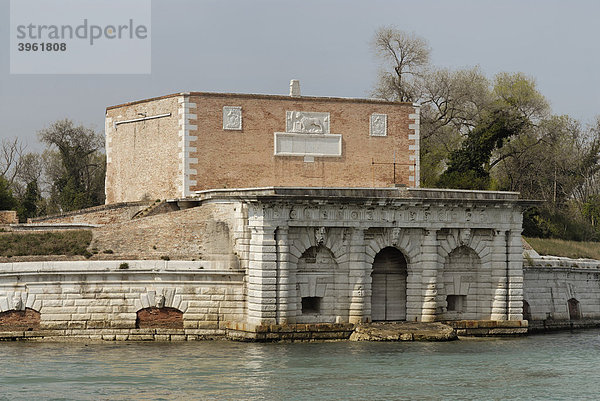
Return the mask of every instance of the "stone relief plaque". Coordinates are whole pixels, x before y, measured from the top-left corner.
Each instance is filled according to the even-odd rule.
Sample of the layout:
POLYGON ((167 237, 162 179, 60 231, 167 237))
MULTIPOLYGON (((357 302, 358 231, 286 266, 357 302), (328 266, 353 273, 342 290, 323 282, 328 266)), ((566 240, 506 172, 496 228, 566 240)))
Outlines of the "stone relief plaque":
POLYGON ((223 106, 223 130, 242 130, 242 108, 239 106, 223 106))
POLYGON ((383 114, 373 113, 370 119, 370 136, 387 136, 387 115, 383 114))
POLYGON ((327 134, 330 134, 330 114, 326 112, 315 112, 293 111, 286 111, 286 132, 291 133, 327 134))

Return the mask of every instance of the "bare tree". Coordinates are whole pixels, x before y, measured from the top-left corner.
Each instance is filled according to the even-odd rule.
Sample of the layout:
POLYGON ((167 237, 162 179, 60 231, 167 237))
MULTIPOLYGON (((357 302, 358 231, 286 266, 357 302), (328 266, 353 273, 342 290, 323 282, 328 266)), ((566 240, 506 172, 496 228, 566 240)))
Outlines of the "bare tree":
POLYGON ((377 54, 386 64, 380 72, 378 83, 373 93, 375 96, 391 100, 405 101, 410 102, 418 100, 420 96, 419 89, 421 80, 429 64, 430 54, 430 49, 425 39, 413 33, 407 33, 390 26, 380 28, 376 33, 373 40, 373 46, 377 54))
POLYGON ((22 156, 25 150, 25 145, 17 138, 9 140, 4 138, 0 144, 0 175, 11 185, 13 184, 20 169, 20 165, 22 162, 22 156))

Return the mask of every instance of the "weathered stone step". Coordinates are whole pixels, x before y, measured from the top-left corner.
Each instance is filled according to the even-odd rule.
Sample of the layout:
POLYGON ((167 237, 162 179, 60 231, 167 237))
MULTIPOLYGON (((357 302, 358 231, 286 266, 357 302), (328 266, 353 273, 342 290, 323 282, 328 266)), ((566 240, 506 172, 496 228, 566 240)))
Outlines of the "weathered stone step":
POLYGON ((455 331, 451 326, 440 323, 404 322, 378 322, 376 323, 362 324, 357 326, 350 337, 350 341, 450 341, 459 339, 455 331))

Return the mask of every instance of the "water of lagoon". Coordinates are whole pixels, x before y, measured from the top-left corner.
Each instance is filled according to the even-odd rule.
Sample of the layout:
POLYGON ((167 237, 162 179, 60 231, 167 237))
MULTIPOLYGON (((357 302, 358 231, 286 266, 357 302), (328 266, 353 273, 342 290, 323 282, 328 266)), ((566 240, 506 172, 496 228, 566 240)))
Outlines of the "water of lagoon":
POLYGON ((599 399, 600 395, 600 329, 505 339, 472 339, 446 343, 356 343, 350 342, 266 344, 219 341, 176 343, 49 343, 0 342, 0 400, 52 399, 57 400, 159 400, 216 399, 239 400, 401 400, 457 400, 599 399))

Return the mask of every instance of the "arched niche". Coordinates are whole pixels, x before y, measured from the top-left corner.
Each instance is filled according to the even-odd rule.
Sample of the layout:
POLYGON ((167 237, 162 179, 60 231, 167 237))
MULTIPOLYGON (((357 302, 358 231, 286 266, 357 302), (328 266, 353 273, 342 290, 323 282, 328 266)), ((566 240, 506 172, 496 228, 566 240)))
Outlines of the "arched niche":
POLYGON ((465 246, 460 246, 449 253, 445 260, 442 276, 443 286, 439 287, 440 294, 445 301, 445 305, 442 305, 442 309, 441 320, 476 320, 489 319, 491 311, 489 303, 485 303, 481 300, 484 295, 485 289, 480 281, 481 261, 479 257, 475 251, 469 247, 465 246))
POLYGON ((347 320, 348 310, 348 298, 347 294, 348 276, 339 267, 332 252, 322 244, 310 247, 303 252, 296 265, 296 281, 298 290, 296 323, 331 323, 347 320))

